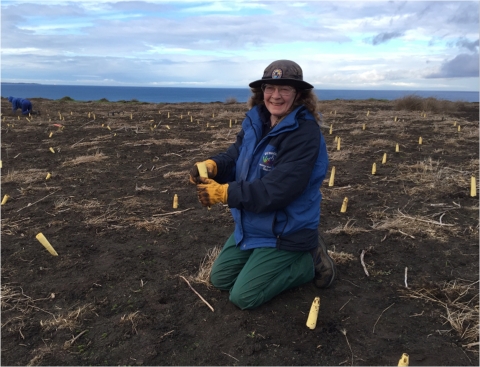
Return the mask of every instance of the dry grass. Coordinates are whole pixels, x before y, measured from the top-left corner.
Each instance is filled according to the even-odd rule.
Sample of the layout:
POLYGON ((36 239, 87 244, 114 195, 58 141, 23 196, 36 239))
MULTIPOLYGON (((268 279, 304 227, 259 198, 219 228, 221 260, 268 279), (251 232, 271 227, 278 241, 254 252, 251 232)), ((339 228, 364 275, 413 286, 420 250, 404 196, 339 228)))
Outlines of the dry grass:
POLYGON ((170 227, 167 225, 171 223, 170 219, 166 217, 154 217, 150 220, 136 221, 134 224, 135 227, 139 229, 144 229, 148 231, 153 231, 161 233, 169 232, 170 227))
POLYGON ((461 108, 464 102, 454 102, 446 100, 437 99, 432 97, 427 98, 423 98, 419 96, 413 95, 409 95, 402 98, 398 99, 394 101, 394 108, 397 110, 420 111, 428 111, 432 113, 454 112, 461 108))
POLYGON ((40 311, 50 315, 55 319, 55 315, 37 306, 36 303, 40 301, 45 301, 53 299, 56 296, 52 293, 50 296, 43 298, 35 299, 25 294, 22 287, 18 286, 13 286, 10 284, 2 284, 1 289, 1 301, 2 319, 1 330, 5 329, 10 332, 18 332, 21 338, 25 340, 22 331, 29 317, 29 314, 33 311, 40 311))
POLYGON ((345 265, 352 261, 356 259, 354 255, 350 253, 341 252, 337 252, 328 250, 328 253, 333 260, 334 260, 337 265, 345 265))
POLYGON ((32 354, 34 354, 34 357, 30 360, 26 366, 37 366, 41 365, 44 357, 48 355, 53 353, 53 352, 49 346, 45 345, 40 347, 33 350, 32 354))
POLYGON ((113 222, 117 222, 119 218, 116 212, 113 210, 107 208, 103 214, 97 216, 87 217, 84 221, 85 224, 95 226, 105 226, 113 222))
MULTIPOLYGON (((193 143, 189 140, 185 139, 180 139, 176 138, 172 139, 155 139, 151 138, 133 142, 127 142, 122 145, 125 146, 141 146, 158 145, 162 145, 166 144, 183 146, 188 145, 193 143)), ((161 126, 157 126, 158 129, 161 126)))
POLYGON ((60 197, 54 201, 54 208, 57 210, 70 207, 72 202, 71 198, 67 197, 60 197))
POLYGON ((133 334, 138 334, 137 327, 141 317, 140 315, 140 311, 136 311, 126 315, 128 314, 123 315, 120 320, 120 324, 126 323, 130 323, 131 325, 131 330, 133 334))
POLYGON ((430 158, 429 159, 413 164, 399 164, 399 169, 403 180, 409 181, 413 182, 416 186, 406 189, 407 194, 412 195, 420 193, 426 193, 434 190, 438 193, 446 193, 451 192, 458 186, 469 188, 469 176, 460 174, 454 169, 447 167, 443 167, 439 161, 435 161, 430 158))
POLYGON ((368 230, 363 228, 355 227, 354 226, 355 220, 351 219, 347 221, 347 223, 343 226, 338 226, 332 229, 325 231, 325 233, 334 234, 344 233, 348 235, 353 235, 364 232, 368 232, 368 230))
POLYGON ((432 238, 439 240, 446 241, 451 240, 451 236, 456 234, 458 231, 457 225, 442 223, 442 217, 439 218, 439 221, 435 221, 428 217, 418 216, 409 216, 399 211, 391 217, 387 217, 385 213, 371 213, 375 216, 384 217, 378 221, 374 221, 372 228, 375 230, 388 230, 390 233, 395 232, 414 238, 413 234, 425 234, 432 238))
POLYGON ((21 229, 25 229, 26 224, 30 221, 29 217, 17 220, 13 220, 10 218, 5 218, 1 220, 1 229, 2 235, 16 235, 19 230, 21 229))
POLYGON ((21 171, 17 172, 13 170, 8 172, 7 175, 2 178, 3 183, 14 182, 24 184, 28 184, 40 181, 45 179, 46 175, 46 170, 42 169, 27 169, 29 170, 21 171))
POLYGON ((394 143, 392 141, 384 139, 374 139, 376 140, 369 141, 368 145, 372 147, 389 147, 394 146, 394 143))
POLYGON ((93 154, 94 155, 81 156, 77 157, 77 158, 65 161, 62 165, 63 166, 76 166, 81 164, 97 162, 101 161, 108 158, 106 155, 98 151, 93 154))
POLYGON ((215 246, 209 250, 200 265, 198 273, 193 277, 189 277, 192 282, 204 284, 209 287, 213 285, 210 282, 210 275, 213 264, 216 259, 221 251, 221 247, 215 246))
POLYGON ((147 186, 144 184, 142 186, 138 186, 138 184, 136 184, 135 191, 139 192, 146 191, 153 191, 157 190, 153 187, 147 186))
POLYGON ((455 147, 459 147, 460 145, 458 138, 449 138, 451 139, 446 139, 444 142, 445 145, 447 145, 455 147))
POLYGON ((352 151, 347 149, 343 150, 339 150, 341 151, 336 150, 332 151, 329 152, 329 159, 332 161, 344 161, 350 158, 352 151))
POLYGON ((77 328, 82 324, 82 318, 91 314, 95 314, 95 307, 91 304, 86 304, 75 309, 63 315, 61 314, 54 316, 50 319, 46 320, 41 320, 40 324, 43 330, 47 331, 54 330, 68 329, 72 331, 77 328))
MULTIPOLYGON (((436 285, 421 288, 417 290, 410 290, 405 297, 419 299, 441 305, 445 310, 446 314, 442 316, 445 320, 458 335, 462 340, 468 343, 478 343, 479 339, 479 292, 478 285, 479 281, 471 282, 463 280, 455 280, 447 282, 440 286, 436 285)), ((464 347, 469 347, 465 344, 464 347)))
POLYGON ((95 199, 85 199, 78 203, 72 202, 71 205, 73 208, 78 209, 83 212, 87 212, 92 211, 92 210, 101 208, 103 205, 99 200, 95 199))
POLYGON ((183 171, 179 172, 178 171, 176 172, 169 172, 164 174, 163 177, 164 178, 185 179, 186 180, 187 180, 189 175, 187 171, 183 171))

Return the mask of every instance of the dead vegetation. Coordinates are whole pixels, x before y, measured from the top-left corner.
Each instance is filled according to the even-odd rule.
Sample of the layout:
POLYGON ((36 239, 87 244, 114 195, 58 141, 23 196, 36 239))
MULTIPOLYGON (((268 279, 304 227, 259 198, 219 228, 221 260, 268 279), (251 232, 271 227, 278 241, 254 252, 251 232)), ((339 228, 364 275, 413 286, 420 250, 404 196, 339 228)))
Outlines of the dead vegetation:
POLYGON ((96 151, 93 155, 81 156, 78 157, 74 159, 68 160, 67 160, 61 165, 66 166, 76 166, 81 164, 97 162, 107 159, 108 157, 104 154, 98 151, 96 151))
POLYGON ((15 182, 21 184, 29 184, 33 183, 38 182, 45 179, 46 175, 46 171, 39 169, 34 168, 21 171, 9 170, 7 174, 2 177, 2 181, 6 183, 11 182, 15 182))
POLYGON ((148 231, 152 231, 160 233, 169 232, 170 228, 169 224, 172 223, 170 219, 166 217, 152 217, 151 219, 147 220, 137 220, 134 222, 134 226, 139 229, 144 229, 148 231))
POLYGON ((354 226, 355 222, 355 220, 354 219, 350 219, 342 226, 338 226, 334 228, 325 231, 325 233, 333 234, 337 234, 342 233, 352 236, 359 233, 364 232, 368 232, 368 230, 364 228, 356 227, 354 226))
POLYGON ((439 99, 431 97, 429 98, 425 98, 415 95, 408 95, 394 101, 394 107, 396 110, 419 111, 426 111, 434 113, 447 113, 456 112, 464 106, 464 102, 459 101, 455 102, 444 100, 439 99))
POLYGON ((430 217, 415 215, 408 215, 398 210, 391 215, 381 212, 372 213, 373 222, 372 229, 382 231, 397 232, 411 238, 415 238, 414 235, 419 234, 426 235, 431 238, 442 241, 448 241, 451 237, 458 233, 459 229, 458 224, 447 223, 443 223, 442 220, 446 212, 441 213, 438 220, 435 220, 430 217))
POLYGON ((431 284, 421 288, 407 291, 404 297, 423 300, 443 307, 445 314, 441 316, 445 321, 464 343, 463 347, 467 348, 471 351, 478 353, 479 331, 479 309, 478 302, 479 296, 478 281, 472 282, 460 279, 456 279, 442 284, 431 284))
POLYGON ((215 246, 207 251, 207 253, 201 263, 199 267, 198 273, 194 276, 189 279, 196 283, 200 283, 205 285, 210 288, 212 285, 210 281, 210 275, 213 264, 216 259, 221 251, 221 246, 215 246))

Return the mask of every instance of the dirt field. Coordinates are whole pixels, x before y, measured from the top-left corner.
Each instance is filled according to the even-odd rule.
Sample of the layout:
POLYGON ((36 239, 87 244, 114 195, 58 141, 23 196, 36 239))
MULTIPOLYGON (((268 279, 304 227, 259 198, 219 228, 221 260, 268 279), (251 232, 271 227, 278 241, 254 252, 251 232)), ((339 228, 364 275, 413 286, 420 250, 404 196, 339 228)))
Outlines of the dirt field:
POLYGON ((10 197, 2 207, 1 246, 2 365, 397 365, 402 353, 410 354, 410 365, 478 365, 479 201, 470 195, 471 177, 479 178, 479 103, 465 103, 460 111, 435 114, 395 110, 391 101, 338 101, 320 102, 331 163, 324 185, 320 228, 338 265, 339 277, 332 288, 320 291, 312 283, 284 293, 257 309, 243 312, 228 301, 228 294, 210 287, 200 273, 234 229, 228 208, 219 204, 208 211, 199 204, 194 186, 188 184, 188 172, 193 163, 224 150, 234 139, 246 110, 246 104, 167 104, 68 102, 33 99, 34 107, 43 113, 29 120, 12 114, 9 102, 2 98, 1 193, 10 197), (322 300, 316 329, 310 330, 305 325, 312 301, 318 295, 322 300), (35 237, 41 231, 59 254, 52 257, 35 237), (192 290, 181 276, 215 309, 213 313, 192 290), (334 186, 328 186, 332 166, 336 167, 334 186), (345 197, 349 199, 346 213, 339 212, 345 197), (179 208, 172 209, 173 195, 178 194, 179 208), (367 275, 360 260, 363 251, 367 275), (334 138, 340 137, 340 151, 334 138), (372 175, 373 162, 378 172, 372 175))

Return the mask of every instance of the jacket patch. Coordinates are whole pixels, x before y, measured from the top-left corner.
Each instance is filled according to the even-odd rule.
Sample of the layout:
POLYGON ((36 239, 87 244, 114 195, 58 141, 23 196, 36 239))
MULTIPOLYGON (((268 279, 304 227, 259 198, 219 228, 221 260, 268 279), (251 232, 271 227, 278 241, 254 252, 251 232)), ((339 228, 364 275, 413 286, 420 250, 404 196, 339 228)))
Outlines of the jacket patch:
POLYGON ((269 151, 265 151, 262 156, 260 164, 259 164, 261 168, 265 171, 271 171, 273 168, 274 162, 277 155, 277 152, 269 151))

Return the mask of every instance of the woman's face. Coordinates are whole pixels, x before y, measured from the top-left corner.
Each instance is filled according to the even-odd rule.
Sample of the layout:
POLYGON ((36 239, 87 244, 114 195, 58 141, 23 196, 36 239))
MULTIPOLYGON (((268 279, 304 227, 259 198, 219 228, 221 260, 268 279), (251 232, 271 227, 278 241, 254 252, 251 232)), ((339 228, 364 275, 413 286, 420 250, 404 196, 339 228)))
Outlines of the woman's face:
POLYGON ((295 99, 296 95, 296 91, 294 87, 283 85, 275 85, 265 84, 262 88, 264 95, 264 102, 266 107, 271 114, 276 117, 279 118, 287 114, 291 108, 295 99))

